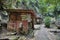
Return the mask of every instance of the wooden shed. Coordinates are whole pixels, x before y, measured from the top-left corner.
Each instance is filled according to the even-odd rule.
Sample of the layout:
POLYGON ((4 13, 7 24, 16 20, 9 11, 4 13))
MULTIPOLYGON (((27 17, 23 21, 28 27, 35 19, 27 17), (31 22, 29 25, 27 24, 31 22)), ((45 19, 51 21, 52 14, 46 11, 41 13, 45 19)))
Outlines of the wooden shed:
POLYGON ((7 29, 11 31, 13 31, 11 30, 18 32, 16 33, 22 32, 22 31, 26 33, 26 31, 27 33, 29 29, 34 29, 34 24, 35 14, 33 10, 29 10, 19 9, 5 9, 9 14, 9 20, 7 25, 7 29))

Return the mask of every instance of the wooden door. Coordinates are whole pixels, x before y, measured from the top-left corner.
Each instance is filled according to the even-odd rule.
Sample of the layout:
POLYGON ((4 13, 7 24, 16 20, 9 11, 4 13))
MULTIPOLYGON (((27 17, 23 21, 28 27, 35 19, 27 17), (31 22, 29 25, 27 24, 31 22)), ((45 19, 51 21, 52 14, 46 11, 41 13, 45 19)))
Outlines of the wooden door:
POLYGON ((17 25, 16 22, 16 14, 12 13, 11 13, 9 17, 9 21, 7 27, 8 30, 11 31, 17 31, 15 30, 17 25))

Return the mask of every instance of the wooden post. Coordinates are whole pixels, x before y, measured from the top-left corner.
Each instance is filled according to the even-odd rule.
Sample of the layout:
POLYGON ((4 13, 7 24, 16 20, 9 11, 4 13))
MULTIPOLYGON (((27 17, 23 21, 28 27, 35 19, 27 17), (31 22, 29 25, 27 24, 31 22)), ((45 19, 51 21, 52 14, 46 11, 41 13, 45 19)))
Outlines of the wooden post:
POLYGON ((34 18, 32 16, 32 28, 34 31, 34 18))

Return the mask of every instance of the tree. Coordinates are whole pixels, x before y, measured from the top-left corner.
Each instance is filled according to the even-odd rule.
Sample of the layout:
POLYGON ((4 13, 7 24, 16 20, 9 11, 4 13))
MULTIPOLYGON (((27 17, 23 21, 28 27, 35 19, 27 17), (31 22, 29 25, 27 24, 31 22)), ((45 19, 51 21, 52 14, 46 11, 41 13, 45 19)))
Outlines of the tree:
POLYGON ((46 15, 52 13, 55 14, 58 9, 59 11, 60 9, 60 0, 2 0, 3 2, 2 1, 3 5, 3 8, 13 9, 11 8, 15 9, 18 8, 22 8, 20 7, 23 6, 23 8, 27 9, 31 9, 35 11, 37 13, 41 13, 39 14, 46 15), (54 12, 55 12, 55 13, 54 13, 54 12))

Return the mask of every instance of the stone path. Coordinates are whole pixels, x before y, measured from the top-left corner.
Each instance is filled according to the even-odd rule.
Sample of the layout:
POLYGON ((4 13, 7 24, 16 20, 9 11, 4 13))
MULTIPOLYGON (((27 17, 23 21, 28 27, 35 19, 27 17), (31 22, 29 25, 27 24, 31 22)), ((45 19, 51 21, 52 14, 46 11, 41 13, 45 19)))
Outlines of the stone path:
POLYGON ((44 25, 40 25, 40 30, 37 30, 35 34, 35 40, 55 40, 55 38, 52 38, 55 36, 50 36, 53 34, 50 34, 50 31, 49 33, 47 28, 44 28, 44 25))

